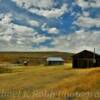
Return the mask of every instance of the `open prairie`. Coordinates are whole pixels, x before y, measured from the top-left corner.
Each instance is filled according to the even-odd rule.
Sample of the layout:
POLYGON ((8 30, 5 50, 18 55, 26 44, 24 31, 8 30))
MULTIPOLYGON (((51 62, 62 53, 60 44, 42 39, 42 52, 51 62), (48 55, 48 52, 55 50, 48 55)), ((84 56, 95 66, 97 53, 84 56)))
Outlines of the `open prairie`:
POLYGON ((4 73, 0 73, 0 100, 99 100, 100 98, 100 68, 81 69, 72 69, 71 64, 64 64, 66 65, 56 66, 42 66, 44 65, 36 66, 14 66, 8 65, 7 67, 3 67, 4 69, 1 68, 0 70, 4 71, 4 73))

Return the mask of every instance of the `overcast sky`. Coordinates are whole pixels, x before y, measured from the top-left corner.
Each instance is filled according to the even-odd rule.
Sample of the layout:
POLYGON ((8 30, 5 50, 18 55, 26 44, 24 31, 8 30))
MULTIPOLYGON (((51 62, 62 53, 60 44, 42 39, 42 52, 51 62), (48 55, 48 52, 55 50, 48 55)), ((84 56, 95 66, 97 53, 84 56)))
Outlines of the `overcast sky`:
POLYGON ((90 50, 94 50, 92 49, 96 48, 96 51, 100 53, 100 0, 0 0, 0 51, 58 51, 73 52, 77 52, 81 51, 85 49, 90 50))

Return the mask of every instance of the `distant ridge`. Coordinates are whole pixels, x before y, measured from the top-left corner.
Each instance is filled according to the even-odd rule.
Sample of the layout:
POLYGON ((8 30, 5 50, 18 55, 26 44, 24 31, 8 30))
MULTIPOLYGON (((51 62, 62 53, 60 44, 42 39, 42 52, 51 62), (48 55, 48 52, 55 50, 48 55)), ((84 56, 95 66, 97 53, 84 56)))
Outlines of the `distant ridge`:
POLYGON ((34 63, 38 62, 36 63, 41 63, 48 57, 62 57, 65 61, 66 62, 72 61, 71 60, 71 56, 72 58, 73 53, 64 52, 52 51, 48 51, 34 52, 24 52, 20 51, 22 52, 18 52, 12 51, 14 52, 0 52, 0 62, 4 62, 13 63, 17 61, 18 60, 27 60, 25 59, 33 60, 30 62, 36 62, 34 63))

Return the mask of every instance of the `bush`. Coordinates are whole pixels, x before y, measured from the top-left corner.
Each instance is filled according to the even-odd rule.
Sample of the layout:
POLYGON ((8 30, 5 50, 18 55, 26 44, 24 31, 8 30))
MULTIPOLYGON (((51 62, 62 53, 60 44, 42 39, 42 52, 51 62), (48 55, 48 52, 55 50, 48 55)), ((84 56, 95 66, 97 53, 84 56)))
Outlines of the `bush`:
POLYGON ((0 67, 0 73, 11 73, 12 71, 12 69, 8 68, 4 68, 0 67))

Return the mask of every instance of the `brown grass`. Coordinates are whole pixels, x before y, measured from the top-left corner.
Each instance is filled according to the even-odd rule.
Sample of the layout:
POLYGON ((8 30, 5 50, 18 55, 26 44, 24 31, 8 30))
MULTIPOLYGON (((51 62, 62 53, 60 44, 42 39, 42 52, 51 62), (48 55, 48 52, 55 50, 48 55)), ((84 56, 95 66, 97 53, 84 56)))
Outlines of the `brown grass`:
POLYGON ((47 67, 42 66, 20 67, 17 68, 15 67, 12 68, 12 73, 8 73, 0 74, 0 94, 1 92, 0 100, 99 100, 100 98, 100 94, 99 96, 95 96, 96 94, 94 93, 100 93, 100 68, 82 69, 72 69, 70 65, 70 64, 62 66, 57 66, 47 67), (2 90, 4 90, 8 95, 11 91, 12 95, 8 96, 2 96, 2 90), (20 95, 15 96, 16 92, 18 94, 20 91, 20 95), (35 92, 34 94, 35 91, 37 94, 37 96, 34 96, 35 92), (78 92, 78 96, 74 94, 78 92), (83 93, 86 93, 84 96, 83 93), (90 93, 89 95, 87 94, 90 93), (12 92, 13 90, 13 94, 12 92), (41 95, 42 93, 42 97, 41 95))

